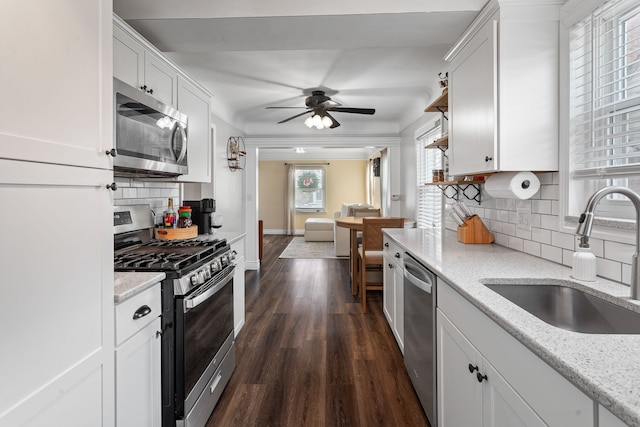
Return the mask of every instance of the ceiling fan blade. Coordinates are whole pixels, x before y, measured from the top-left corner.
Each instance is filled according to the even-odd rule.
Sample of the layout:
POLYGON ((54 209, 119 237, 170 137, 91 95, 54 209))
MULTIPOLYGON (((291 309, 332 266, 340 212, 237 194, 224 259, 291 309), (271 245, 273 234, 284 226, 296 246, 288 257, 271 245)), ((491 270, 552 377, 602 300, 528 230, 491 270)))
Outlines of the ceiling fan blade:
POLYGON ((371 108, 361 108, 341 107, 330 107, 325 110, 330 111, 337 112, 352 113, 361 114, 372 115, 375 113, 375 109, 371 108))
POLYGON ((276 106, 268 106, 270 107, 265 107, 265 109, 303 109, 306 107, 294 107, 276 106))
POLYGON ((307 114, 311 112, 313 112, 313 110, 308 110, 306 111, 288 118, 278 122, 276 123, 279 124, 284 123, 301 116, 307 114))
POLYGON ((319 104, 318 107, 327 108, 332 108, 337 107, 343 105, 335 101, 329 99, 319 104))
POLYGON ((330 129, 336 128, 340 126, 340 123, 330 114, 326 111, 325 112, 326 116, 330 118, 332 120, 332 124, 330 127, 330 129))

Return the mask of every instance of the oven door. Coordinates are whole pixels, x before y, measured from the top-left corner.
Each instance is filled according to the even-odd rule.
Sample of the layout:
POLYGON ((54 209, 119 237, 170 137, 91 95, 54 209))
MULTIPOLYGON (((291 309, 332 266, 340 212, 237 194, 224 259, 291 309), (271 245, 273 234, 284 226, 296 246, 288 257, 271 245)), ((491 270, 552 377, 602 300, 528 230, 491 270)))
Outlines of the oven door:
POLYGON ((210 280, 183 297, 178 297, 176 303, 176 416, 179 418, 189 413, 233 343, 233 281, 234 265, 230 265, 210 280))

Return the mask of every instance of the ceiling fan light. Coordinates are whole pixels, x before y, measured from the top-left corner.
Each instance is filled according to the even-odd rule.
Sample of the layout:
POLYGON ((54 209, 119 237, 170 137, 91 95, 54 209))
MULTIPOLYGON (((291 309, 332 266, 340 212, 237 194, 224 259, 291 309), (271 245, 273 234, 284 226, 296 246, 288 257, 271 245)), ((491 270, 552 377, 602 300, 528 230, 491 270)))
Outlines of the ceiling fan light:
POLYGON ((330 117, 326 116, 322 117, 322 122, 325 128, 329 128, 332 124, 333 126, 333 122, 330 117))
POLYGON ((310 128, 314 126, 314 121, 312 117, 311 116, 307 118, 304 123, 308 128, 310 128))
POLYGON ((313 123, 317 129, 323 129, 324 127, 321 116, 320 116, 316 114, 316 115, 313 116, 313 123))

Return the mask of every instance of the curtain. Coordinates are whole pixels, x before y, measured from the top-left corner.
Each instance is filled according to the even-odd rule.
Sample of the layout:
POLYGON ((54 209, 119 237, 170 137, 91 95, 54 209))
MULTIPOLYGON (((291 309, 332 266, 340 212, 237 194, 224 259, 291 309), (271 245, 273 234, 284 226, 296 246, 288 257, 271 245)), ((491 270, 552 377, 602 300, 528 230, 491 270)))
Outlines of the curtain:
POLYGON ((366 170, 366 198, 365 203, 372 205, 374 201, 373 198, 373 186, 374 188, 373 180, 373 160, 369 159, 366 170))
POLYGON ((285 235, 295 235, 295 164, 287 164, 286 169, 285 201, 285 235))

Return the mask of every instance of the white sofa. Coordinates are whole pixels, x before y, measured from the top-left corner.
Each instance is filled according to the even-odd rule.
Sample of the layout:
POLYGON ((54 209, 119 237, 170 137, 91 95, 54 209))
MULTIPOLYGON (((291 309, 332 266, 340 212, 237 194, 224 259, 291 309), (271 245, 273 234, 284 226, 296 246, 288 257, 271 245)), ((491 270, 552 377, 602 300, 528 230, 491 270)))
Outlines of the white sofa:
MULTIPOLYGON (((334 244, 336 256, 344 256, 348 257, 350 252, 350 230, 347 228, 334 225, 334 244)), ((360 203, 343 203, 340 211, 334 211, 334 218, 353 216, 352 209, 357 208, 371 208, 370 204, 360 203)))

